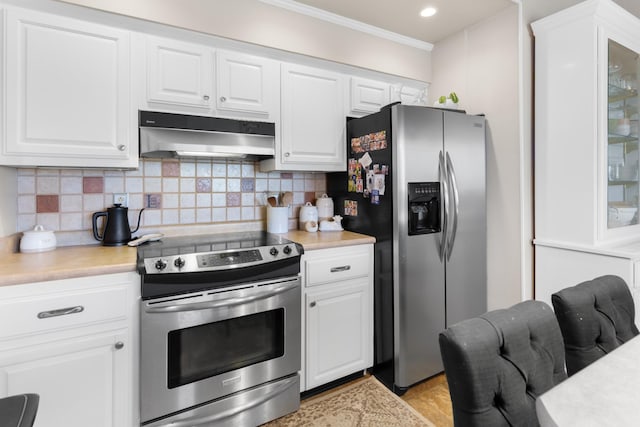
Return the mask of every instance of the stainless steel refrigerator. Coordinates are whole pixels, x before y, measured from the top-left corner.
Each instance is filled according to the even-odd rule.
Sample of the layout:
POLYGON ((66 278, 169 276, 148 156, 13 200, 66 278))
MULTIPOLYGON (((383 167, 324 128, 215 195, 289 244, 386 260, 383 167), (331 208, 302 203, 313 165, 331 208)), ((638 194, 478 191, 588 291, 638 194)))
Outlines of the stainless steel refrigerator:
POLYGON ((448 326, 486 312, 486 279, 485 118, 451 110, 395 104, 384 108, 379 112, 360 118, 347 120, 347 173, 332 173, 327 176, 328 192, 334 199, 336 213, 343 216, 344 229, 375 236, 374 317, 374 361, 373 374, 397 394, 402 394, 409 386, 443 371, 437 335, 448 326))

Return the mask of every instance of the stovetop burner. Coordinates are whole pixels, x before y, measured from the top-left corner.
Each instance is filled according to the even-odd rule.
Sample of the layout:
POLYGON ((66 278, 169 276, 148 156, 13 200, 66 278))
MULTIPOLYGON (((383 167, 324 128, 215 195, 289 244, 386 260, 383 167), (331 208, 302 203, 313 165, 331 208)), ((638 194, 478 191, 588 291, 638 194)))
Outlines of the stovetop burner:
POLYGON ((181 236, 164 238, 159 241, 143 245, 138 248, 138 268, 141 274, 154 274, 187 273, 207 271, 224 270, 263 264, 300 256, 303 249, 295 243, 278 235, 260 231, 255 232, 181 236))

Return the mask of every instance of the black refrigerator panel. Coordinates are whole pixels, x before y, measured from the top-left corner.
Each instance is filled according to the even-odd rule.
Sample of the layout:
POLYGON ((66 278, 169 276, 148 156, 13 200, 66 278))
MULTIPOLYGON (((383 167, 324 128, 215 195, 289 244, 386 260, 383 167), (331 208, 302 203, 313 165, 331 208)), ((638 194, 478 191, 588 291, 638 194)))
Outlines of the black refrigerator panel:
POLYGON ((390 240, 392 236, 392 222, 393 214, 391 176, 391 128, 390 109, 384 108, 381 112, 355 119, 348 119, 347 124, 347 173, 341 172, 327 174, 327 184, 330 195, 334 200, 334 211, 343 217, 342 222, 344 229, 374 236, 379 241, 390 240))
POLYGON ((327 187, 329 195, 334 199, 334 211, 343 217, 342 224, 344 229, 373 236, 377 239, 374 248, 374 364, 373 371, 379 379, 389 387, 393 387, 393 234, 393 222, 395 218, 393 207, 391 140, 391 108, 383 108, 380 112, 356 119, 347 119, 347 172, 327 173, 327 187))

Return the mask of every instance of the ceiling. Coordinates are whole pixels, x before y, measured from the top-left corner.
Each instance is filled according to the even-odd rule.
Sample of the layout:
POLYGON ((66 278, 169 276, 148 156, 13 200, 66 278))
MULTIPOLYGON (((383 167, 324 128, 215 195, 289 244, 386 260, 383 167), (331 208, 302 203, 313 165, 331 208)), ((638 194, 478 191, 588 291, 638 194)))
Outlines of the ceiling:
POLYGON ((514 4, 512 0, 395 0, 391 1, 373 0, 296 0, 297 2, 396 33, 412 38, 433 44, 445 38, 487 18, 514 4), (419 15, 420 11, 429 5, 438 9, 438 13, 434 17, 424 18, 419 15))

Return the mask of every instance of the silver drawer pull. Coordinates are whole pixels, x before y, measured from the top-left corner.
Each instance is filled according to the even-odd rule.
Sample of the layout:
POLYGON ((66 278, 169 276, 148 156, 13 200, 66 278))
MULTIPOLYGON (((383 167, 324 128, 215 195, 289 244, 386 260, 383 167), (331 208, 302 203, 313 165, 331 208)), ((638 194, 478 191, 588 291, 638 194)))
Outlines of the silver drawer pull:
POLYGON ((350 265, 343 265, 345 266, 333 267, 330 270, 330 272, 334 273, 335 272, 341 272, 350 270, 350 265))
POLYGON ((71 307, 41 312, 37 314, 38 319, 43 319, 60 316, 72 314, 77 313, 84 311, 84 306, 74 306, 76 307, 71 307))

